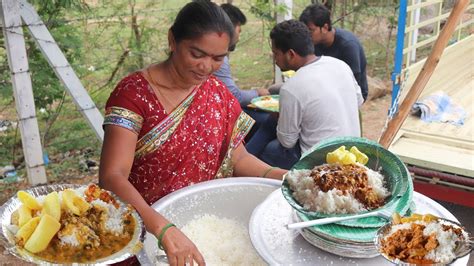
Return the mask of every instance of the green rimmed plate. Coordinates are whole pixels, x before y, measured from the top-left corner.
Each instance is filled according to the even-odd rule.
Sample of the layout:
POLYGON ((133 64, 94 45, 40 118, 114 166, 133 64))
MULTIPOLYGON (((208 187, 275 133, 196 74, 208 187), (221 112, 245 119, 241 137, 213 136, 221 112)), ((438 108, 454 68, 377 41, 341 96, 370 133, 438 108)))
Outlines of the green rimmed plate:
MULTIPOLYGON (((302 159, 293 166, 291 170, 311 169, 314 167, 325 163, 327 153, 332 151, 344 144, 347 148, 355 146, 369 157, 369 161, 366 166, 381 173, 386 179, 386 184, 391 194, 382 208, 391 208, 402 213, 406 212, 412 199, 413 189, 412 181, 408 170, 399 157, 384 148, 375 142, 364 138, 350 137, 338 137, 326 140, 313 147, 310 151, 304 154, 302 159)), ((294 209, 303 214, 309 219, 314 219, 326 217, 340 217, 353 215, 351 214, 327 214, 305 210, 292 196, 292 191, 286 179, 284 179, 282 187, 282 191, 285 198, 294 209)), ((387 222, 381 218, 375 217, 369 217, 355 220, 350 220, 337 223, 349 226, 360 227, 379 227, 387 222)))
POLYGON ((279 112, 279 95, 270 95, 266 96, 262 96, 255 98, 251 100, 251 103, 259 109, 264 111, 273 112, 279 112))

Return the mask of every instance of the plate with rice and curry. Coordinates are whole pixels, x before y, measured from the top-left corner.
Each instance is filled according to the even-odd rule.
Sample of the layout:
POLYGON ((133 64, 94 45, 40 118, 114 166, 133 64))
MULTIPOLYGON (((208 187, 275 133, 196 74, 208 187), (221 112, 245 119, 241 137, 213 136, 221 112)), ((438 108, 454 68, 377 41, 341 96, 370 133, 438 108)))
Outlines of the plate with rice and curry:
POLYGON ((5 203, 0 209, 0 215, 2 223, 2 232, 0 239, 6 250, 12 254, 26 261, 38 264, 44 263, 53 264, 108 264, 120 262, 138 253, 142 249, 145 233, 145 229, 141 218, 133 207, 122 202, 112 193, 102 189, 93 183, 87 186, 73 185, 47 185, 19 191, 16 196, 5 203))
POLYGON ((252 99, 250 106, 255 107, 263 111, 272 112, 279 112, 279 95, 269 95, 267 96, 262 96, 252 99))

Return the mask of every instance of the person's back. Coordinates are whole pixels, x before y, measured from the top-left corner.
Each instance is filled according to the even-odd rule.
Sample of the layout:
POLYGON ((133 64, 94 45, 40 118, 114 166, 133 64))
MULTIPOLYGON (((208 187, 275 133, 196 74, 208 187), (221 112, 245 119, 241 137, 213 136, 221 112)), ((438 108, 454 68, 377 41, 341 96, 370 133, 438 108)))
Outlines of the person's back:
MULTIPOLYGON (((280 92, 280 99, 281 105, 279 121, 291 121, 290 117, 293 117, 294 123, 300 127, 299 142, 302 152, 307 150, 322 140, 330 137, 343 136, 360 136, 358 109, 359 104, 357 95, 360 94, 359 89, 350 69, 343 61, 331 57, 321 56, 318 60, 299 69, 294 76, 283 85, 280 92)), ((277 135, 279 134, 284 135, 289 129, 285 123, 278 123, 277 135)), ((279 140, 285 145, 282 140, 286 140, 284 136, 279 136, 279 140)), ((359 101, 363 101, 360 97, 359 101)))
POLYGON ((353 33, 343 29, 335 28, 335 35, 333 44, 328 47, 322 44, 315 45, 315 53, 318 57, 324 55, 333 57, 341 60, 348 64, 352 71, 361 89, 364 99, 367 99, 368 93, 368 86, 366 70, 366 59, 363 47, 357 37, 353 33))

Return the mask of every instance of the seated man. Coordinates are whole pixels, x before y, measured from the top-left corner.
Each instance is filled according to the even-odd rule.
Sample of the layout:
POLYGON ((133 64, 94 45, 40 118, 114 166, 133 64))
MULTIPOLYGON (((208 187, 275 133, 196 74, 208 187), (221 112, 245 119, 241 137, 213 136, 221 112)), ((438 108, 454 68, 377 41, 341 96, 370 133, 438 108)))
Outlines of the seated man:
POLYGON ((368 86, 366 72, 366 59, 363 48, 357 37, 352 33, 343 29, 337 28, 333 28, 331 24, 330 12, 323 4, 314 4, 305 8, 300 16, 299 20, 305 24, 311 32, 313 44, 315 45, 315 53, 318 57, 322 55, 331 56, 340 59, 349 65, 356 80, 361 89, 364 102, 367 98, 368 94, 368 86))
POLYGON ((280 90, 280 103, 278 120, 272 117, 268 119, 246 146, 248 151, 270 164, 287 169, 299 160, 301 154, 322 140, 330 137, 343 136, 360 136, 358 109, 363 100, 360 90, 348 65, 336 58, 324 56, 318 57, 314 54, 314 48, 308 28, 301 22, 294 20, 290 20, 278 24, 271 30, 272 51, 276 63, 283 71, 292 70, 296 71, 295 75, 283 84, 280 90))
MULTIPOLYGON (((248 140, 258 128, 268 117, 268 113, 250 109, 247 106, 251 101, 254 98, 265 95, 269 95, 269 91, 267 89, 263 88, 252 90, 242 90, 237 86, 232 77, 228 56, 226 56, 220 68, 216 71, 213 74, 222 81, 239 102, 243 110, 253 118, 255 122, 251 132, 247 136, 248 140)), ((232 46, 229 49, 229 51, 234 51, 237 43, 238 43, 241 30, 241 26, 245 24, 247 20, 246 17, 239 8, 230 4, 222 4, 221 7, 229 17, 233 24, 235 29, 235 35, 232 46)))

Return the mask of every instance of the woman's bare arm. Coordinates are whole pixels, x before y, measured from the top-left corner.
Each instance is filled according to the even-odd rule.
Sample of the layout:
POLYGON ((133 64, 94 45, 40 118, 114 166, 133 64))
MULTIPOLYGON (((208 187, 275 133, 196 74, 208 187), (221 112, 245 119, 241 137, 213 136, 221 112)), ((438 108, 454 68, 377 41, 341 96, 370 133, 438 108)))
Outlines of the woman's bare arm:
POLYGON ((256 177, 265 175, 265 177, 275 179, 282 179, 287 170, 278 168, 271 169, 272 167, 259 159, 253 155, 247 152, 247 151, 242 143, 234 150, 232 157, 232 162, 234 166, 234 176, 243 176, 256 177))
MULTIPOLYGON (((148 231, 156 236, 160 235, 161 229, 170 222, 167 219, 150 207, 140 194, 128 180, 133 162, 137 136, 129 130, 117 126, 107 125, 105 129, 104 141, 102 150, 99 174, 99 185, 105 189, 112 191, 123 200, 135 207, 142 218, 148 231)), ((197 265, 205 265, 204 259, 196 247, 180 230, 175 227, 171 227, 165 232, 163 240, 163 245, 171 265, 179 265, 183 264, 190 258, 197 262, 197 265)))

